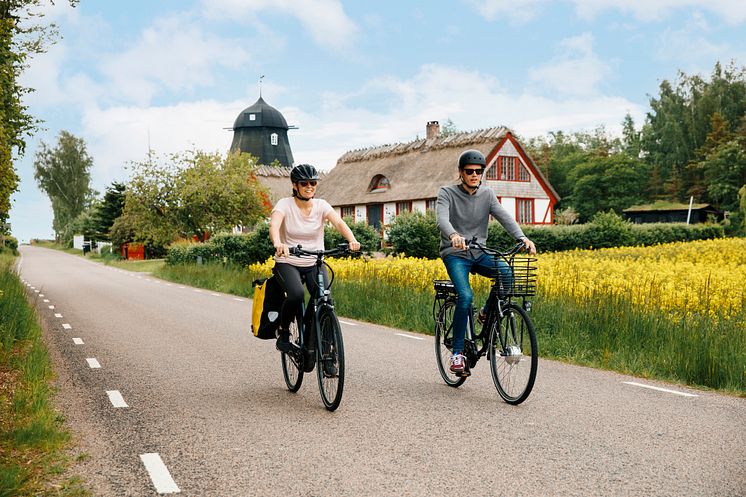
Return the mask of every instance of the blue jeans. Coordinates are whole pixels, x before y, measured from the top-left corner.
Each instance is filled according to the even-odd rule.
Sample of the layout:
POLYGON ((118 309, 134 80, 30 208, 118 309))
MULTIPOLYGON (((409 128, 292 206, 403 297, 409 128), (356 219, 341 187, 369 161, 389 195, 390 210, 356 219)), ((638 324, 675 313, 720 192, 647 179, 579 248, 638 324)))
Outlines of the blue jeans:
POLYGON ((469 272, 492 278, 496 277, 499 272, 509 277, 510 269, 507 263, 501 259, 497 260, 493 257, 482 253, 478 257, 453 255, 448 255, 443 258, 444 265, 458 295, 453 318, 453 354, 462 353, 464 348, 464 339, 469 316, 472 310, 473 295, 469 281, 469 272))

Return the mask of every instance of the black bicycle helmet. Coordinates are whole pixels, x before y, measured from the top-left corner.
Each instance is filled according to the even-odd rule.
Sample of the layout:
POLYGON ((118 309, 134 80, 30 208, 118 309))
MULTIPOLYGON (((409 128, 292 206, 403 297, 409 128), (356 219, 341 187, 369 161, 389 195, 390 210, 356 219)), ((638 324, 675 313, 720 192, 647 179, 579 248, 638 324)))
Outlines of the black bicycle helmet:
POLYGON ((314 166, 307 164, 300 164, 292 169, 290 176, 293 183, 300 181, 318 180, 319 178, 318 172, 314 166))
POLYGON ((464 151, 460 156, 459 159, 458 167, 460 171, 467 165, 478 165, 486 168, 486 161, 484 155, 480 152, 473 149, 464 151))

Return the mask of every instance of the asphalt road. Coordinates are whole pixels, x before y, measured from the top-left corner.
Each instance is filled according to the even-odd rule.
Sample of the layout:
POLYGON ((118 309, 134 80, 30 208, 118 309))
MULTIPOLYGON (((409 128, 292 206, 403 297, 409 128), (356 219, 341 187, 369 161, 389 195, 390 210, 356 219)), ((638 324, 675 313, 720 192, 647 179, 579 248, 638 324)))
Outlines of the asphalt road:
POLYGON ((435 364, 432 338, 342 318, 347 364, 345 394, 339 410, 331 414, 322 407, 314 372, 296 395, 286 390, 274 344, 249 335, 250 300, 168 283, 146 275, 121 271, 56 251, 24 246, 19 271, 40 314, 57 375, 57 404, 85 457, 74 469, 90 482, 97 496, 149 496, 177 491, 188 496, 678 496, 746 496, 746 399, 541 360, 537 382, 529 400, 517 407, 502 403, 492 384, 487 363, 482 360, 469 380, 457 390, 443 384, 435 364), (671 390, 654 390, 627 382, 671 390))

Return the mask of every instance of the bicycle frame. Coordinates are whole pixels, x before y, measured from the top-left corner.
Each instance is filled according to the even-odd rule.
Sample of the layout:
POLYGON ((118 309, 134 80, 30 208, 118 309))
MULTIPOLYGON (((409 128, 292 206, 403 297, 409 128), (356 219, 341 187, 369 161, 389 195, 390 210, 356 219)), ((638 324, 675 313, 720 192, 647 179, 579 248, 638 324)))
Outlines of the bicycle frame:
MULTIPOLYGON (((307 305, 302 305, 298 321, 300 347, 299 354, 294 359, 301 361, 305 372, 311 372, 313 368, 308 368, 306 362, 309 358, 310 352, 314 352, 313 358, 319 363, 322 359, 321 352, 316 346, 321 340, 321 334, 319 317, 323 308, 335 309, 330 290, 334 277, 334 272, 326 263, 324 258, 328 255, 336 255, 347 251, 346 244, 341 244, 338 248, 327 251, 304 251, 301 246, 291 248, 291 252, 297 255, 316 256, 316 295, 310 294, 307 305), (325 264, 329 269, 330 273, 329 287, 325 283, 322 268, 325 264), (312 325, 313 331, 307 335, 307 325, 312 325), (301 359, 300 354, 305 354, 301 359)), ((311 364, 315 363, 311 359, 311 364)))

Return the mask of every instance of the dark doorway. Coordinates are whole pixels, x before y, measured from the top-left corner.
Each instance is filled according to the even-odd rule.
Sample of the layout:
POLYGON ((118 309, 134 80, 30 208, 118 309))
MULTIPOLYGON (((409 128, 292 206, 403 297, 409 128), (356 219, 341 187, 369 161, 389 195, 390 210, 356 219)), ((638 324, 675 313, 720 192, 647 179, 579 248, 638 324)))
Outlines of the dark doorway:
POLYGON ((383 218, 383 213, 382 204, 369 204, 367 207, 367 224, 379 230, 380 230, 383 218))

